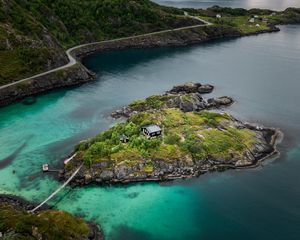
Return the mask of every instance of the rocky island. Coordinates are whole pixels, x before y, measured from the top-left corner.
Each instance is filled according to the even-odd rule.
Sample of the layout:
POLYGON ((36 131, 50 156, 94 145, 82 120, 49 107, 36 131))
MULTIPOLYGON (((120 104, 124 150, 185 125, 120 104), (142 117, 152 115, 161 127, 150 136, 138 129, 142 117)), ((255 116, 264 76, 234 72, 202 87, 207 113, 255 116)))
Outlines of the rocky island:
POLYGON ((0 195, 0 239, 25 239, 29 240, 40 239, 57 239, 96 240, 100 240, 104 239, 102 232, 96 225, 90 222, 85 222, 82 218, 75 217, 68 213, 63 211, 53 210, 46 206, 41 210, 35 213, 27 212, 35 207, 33 204, 25 200, 15 196, 5 195, 0 195))
POLYGON ((119 123, 91 139, 83 141, 75 147, 76 155, 73 161, 67 164, 61 177, 66 180, 77 167, 85 163, 73 181, 73 185, 82 185, 92 183, 124 183, 142 181, 161 181, 198 176, 204 173, 211 171, 248 167, 257 165, 263 159, 276 153, 276 144, 279 133, 277 129, 263 127, 242 122, 230 115, 221 111, 222 107, 230 106, 234 100, 230 97, 225 96, 216 98, 204 98, 203 95, 212 91, 214 87, 210 85, 203 85, 199 83, 190 83, 178 86, 161 95, 150 96, 144 100, 138 100, 119 110, 113 112, 111 116, 115 118, 125 118, 125 123, 119 123))

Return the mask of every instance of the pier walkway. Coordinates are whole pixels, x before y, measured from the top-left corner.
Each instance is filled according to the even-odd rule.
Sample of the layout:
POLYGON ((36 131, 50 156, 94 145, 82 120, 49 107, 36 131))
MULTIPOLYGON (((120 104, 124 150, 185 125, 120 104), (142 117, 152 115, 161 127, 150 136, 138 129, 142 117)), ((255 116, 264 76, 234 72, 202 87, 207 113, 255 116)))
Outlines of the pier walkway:
POLYGON ((51 199, 59 192, 65 187, 69 184, 69 183, 76 175, 80 170, 82 168, 83 164, 81 164, 80 167, 77 168, 75 172, 71 175, 69 179, 55 191, 46 199, 41 203, 33 209, 28 212, 32 213, 34 212, 43 206, 45 204, 51 199))

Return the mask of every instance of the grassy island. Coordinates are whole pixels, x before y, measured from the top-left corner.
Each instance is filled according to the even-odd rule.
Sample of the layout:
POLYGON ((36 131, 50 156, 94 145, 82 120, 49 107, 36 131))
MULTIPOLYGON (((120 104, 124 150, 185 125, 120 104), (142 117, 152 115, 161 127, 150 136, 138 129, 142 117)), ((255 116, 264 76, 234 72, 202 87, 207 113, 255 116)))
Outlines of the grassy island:
POLYGON ((233 100, 227 97, 205 99, 199 92, 214 88, 210 85, 190 84, 177 86, 165 94, 152 96, 144 100, 138 100, 120 110, 115 111, 112 116, 117 118, 126 117, 126 122, 119 123, 91 139, 83 141, 75 147, 76 155, 74 160, 66 165, 64 176, 66 178, 84 161, 84 166, 75 180, 78 184, 86 184, 92 182, 104 183, 142 181, 157 181, 196 176, 208 171, 221 170, 228 168, 237 168, 255 165, 260 160, 275 151, 273 137, 277 130, 242 123, 227 113, 210 110, 230 105, 233 100), (147 130, 150 125, 152 129, 159 129, 151 135, 147 130))
POLYGON ((252 147, 255 142, 255 133, 248 129, 243 128, 239 129, 233 125, 234 122, 230 115, 226 114, 206 111, 198 112, 189 112, 185 113, 176 108, 157 111, 148 111, 139 113, 133 116, 124 123, 119 124, 91 139, 80 144, 77 148, 87 166, 103 162, 107 163, 108 169, 112 166, 119 165, 127 165, 131 166, 140 162, 146 162, 145 172, 149 172, 153 171, 153 160, 160 159, 166 161, 184 160, 187 162, 200 161, 204 160, 207 156, 214 158, 222 158, 225 162, 235 157, 242 157, 243 153, 252 147), (154 124, 162 127, 163 131, 163 135, 149 139, 142 133, 141 128, 149 124, 154 124), (125 133, 129 140, 127 143, 121 143, 120 136, 125 133))

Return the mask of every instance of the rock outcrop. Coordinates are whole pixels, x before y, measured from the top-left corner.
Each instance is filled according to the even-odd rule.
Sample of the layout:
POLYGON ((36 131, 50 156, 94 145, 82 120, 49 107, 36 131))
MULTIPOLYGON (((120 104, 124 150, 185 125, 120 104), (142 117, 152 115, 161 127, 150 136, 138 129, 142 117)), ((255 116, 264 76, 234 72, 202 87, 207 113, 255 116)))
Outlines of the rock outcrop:
POLYGON ((168 92, 173 94, 184 93, 201 93, 199 94, 211 93, 213 90, 214 88, 215 87, 209 84, 193 83, 192 82, 190 83, 183 84, 181 85, 175 86, 168 92))
POLYGON ((138 101, 123 108, 112 112, 111 116, 114 118, 119 118, 123 117, 127 118, 137 113, 148 110, 160 108, 160 109, 167 108, 178 108, 184 112, 188 112, 205 110, 224 107, 231 105, 234 101, 231 97, 225 96, 214 98, 205 99, 201 94, 206 94, 212 92, 214 88, 214 86, 208 84, 194 83, 188 83, 176 86, 175 86, 169 91, 161 95, 157 95, 149 97, 144 101, 138 101))

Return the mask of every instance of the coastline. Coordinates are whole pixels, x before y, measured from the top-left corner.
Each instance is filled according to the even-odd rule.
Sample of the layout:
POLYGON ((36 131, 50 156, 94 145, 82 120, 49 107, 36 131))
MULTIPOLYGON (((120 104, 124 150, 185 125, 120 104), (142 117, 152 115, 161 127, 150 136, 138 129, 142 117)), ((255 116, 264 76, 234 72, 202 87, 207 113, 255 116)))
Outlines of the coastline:
POLYGON ((25 79, 20 82, 11 83, 6 86, 0 86, 0 107, 2 107, 21 100, 27 97, 36 95, 56 89, 79 85, 92 81, 96 78, 96 74, 84 66, 81 62, 83 58, 95 53, 100 53, 106 51, 133 49, 155 48, 164 47, 182 47, 190 45, 194 45, 218 39, 233 38, 256 35, 266 33, 271 33, 281 31, 278 27, 271 25, 269 30, 259 30, 253 33, 243 34, 239 31, 231 27, 210 25, 198 25, 185 28, 175 29, 125 38, 122 38, 116 41, 112 40, 82 45, 67 50, 67 55, 71 55, 72 59, 67 65, 51 70, 46 74, 39 74, 30 78, 25 79))

